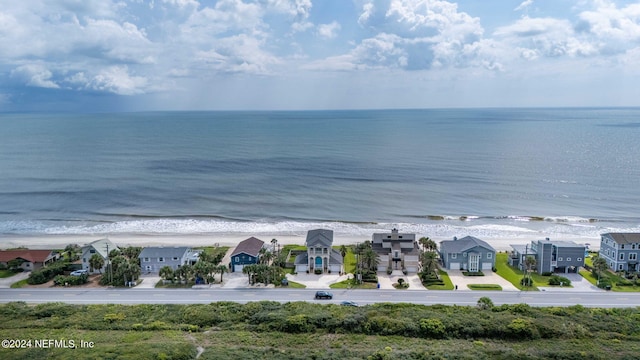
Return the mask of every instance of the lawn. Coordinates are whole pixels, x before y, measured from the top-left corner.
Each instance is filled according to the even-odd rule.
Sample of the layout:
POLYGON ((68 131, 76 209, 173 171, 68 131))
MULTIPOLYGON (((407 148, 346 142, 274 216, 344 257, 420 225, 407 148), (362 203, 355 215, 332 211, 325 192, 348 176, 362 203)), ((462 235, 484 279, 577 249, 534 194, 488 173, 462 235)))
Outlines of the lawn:
POLYGON ((28 279, 25 279, 23 280, 22 280, 12 284, 10 287, 13 288, 21 288, 29 284, 27 283, 28 279))
POLYGON ((425 286, 429 290, 453 290, 454 286, 450 279, 450 278, 446 272, 442 270, 438 270, 440 278, 444 281, 444 285, 440 285, 436 284, 425 286))
POLYGON ((502 287, 500 285, 496 284, 467 284, 468 288, 472 290, 478 290, 497 291, 502 291, 502 287))
MULTIPOLYGON (((612 286, 611 291, 616 292, 640 292, 640 286, 619 286, 615 284, 620 281, 625 280, 620 276, 610 272, 611 271, 607 271, 601 276, 601 280, 602 279, 608 278, 612 286)), ((585 269, 581 269, 579 273, 588 281, 597 287, 597 278, 593 276, 592 272, 585 269)))
MULTIPOLYGON (((508 253, 497 253, 496 256, 496 263, 495 265, 497 270, 496 273, 511 283, 517 288, 521 290, 532 291, 538 291, 537 286, 536 276, 531 276, 534 281, 534 285, 530 287, 523 287, 520 283, 524 276, 523 272, 510 266, 507 261, 508 253)), ((543 286, 548 286, 545 282, 543 286)))
POLYGON ((353 284, 353 280, 351 279, 349 280, 345 280, 341 282, 335 283, 330 285, 330 288, 335 289, 377 289, 377 283, 372 283, 364 282, 360 284, 353 284))
POLYGON ((5 278, 10 277, 16 274, 16 273, 10 270, 0 270, 0 278, 5 278))

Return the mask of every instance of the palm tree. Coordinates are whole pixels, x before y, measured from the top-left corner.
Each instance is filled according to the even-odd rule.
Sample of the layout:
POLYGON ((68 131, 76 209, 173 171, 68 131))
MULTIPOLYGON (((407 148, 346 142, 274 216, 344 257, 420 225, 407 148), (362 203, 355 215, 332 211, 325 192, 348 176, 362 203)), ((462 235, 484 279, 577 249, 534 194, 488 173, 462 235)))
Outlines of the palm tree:
POLYGON ((341 245, 339 250, 341 255, 342 255, 343 259, 346 257, 347 249, 345 245, 341 245))
POLYGON ((379 258, 376 252, 370 247, 366 249, 365 249, 362 255, 362 259, 365 269, 369 270, 370 271, 376 271, 379 263, 379 258))
POLYGON ((423 277, 427 277, 435 273, 438 268, 437 257, 436 252, 424 252, 421 257, 422 269, 423 277))
POLYGON ((218 265, 215 269, 215 271, 220 273, 220 281, 222 284, 223 280, 223 274, 228 272, 228 267, 225 265, 218 265))
POLYGON ((275 255, 276 251, 277 243, 277 239, 273 238, 271 241, 272 247, 272 251, 275 255))
POLYGON ((98 270, 101 275, 101 271, 105 263, 105 260, 101 255, 97 254, 93 254, 89 260, 90 269, 91 271, 98 270))
POLYGON ((602 272, 606 271, 608 268, 607 260, 602 257, 598 256, 596 256, 592 262, 593 266, 593 271, 595 274, 598 280, 598 286, 599 284, 600 277, 602 274, 602 272))
POLYGON ((525 277, 525 278, 529 278, 526 281, 525 285, 528 286, 531 284, 531 273, 532 269, 536 264, 537 262, 535 257, 531 256, 527 256, 525 259, 525 265, 527 269, 527 273, 525 277))
POLYGON ((432 240, 428 237, 423 237, 419 239, 420 246, 421 244, 423 248, 423 251, 427 251, 434 252, 437 248, 437 244, 432 240))
POLYGON ((274 254, 264 248, 260 250, 260 261, 258 261, 262 264, 268 265, 273 260, 274 256, 274 254))
POLYGON ((159 271, 159 276, 165 280, 167 280, 171 281, 172 284, 174 280, 174 270, 169 266, 163 266, 159 271))

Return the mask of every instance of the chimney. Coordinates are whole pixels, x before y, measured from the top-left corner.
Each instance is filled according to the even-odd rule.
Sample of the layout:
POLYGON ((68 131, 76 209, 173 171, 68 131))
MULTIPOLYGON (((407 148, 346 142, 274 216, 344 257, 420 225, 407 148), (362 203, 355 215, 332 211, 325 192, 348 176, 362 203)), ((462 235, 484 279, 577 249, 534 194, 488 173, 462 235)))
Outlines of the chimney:
POLYGON ((391 239, 394 240, 398 240, 398 230, 395 228, 392 229, 392 234, 391 239))

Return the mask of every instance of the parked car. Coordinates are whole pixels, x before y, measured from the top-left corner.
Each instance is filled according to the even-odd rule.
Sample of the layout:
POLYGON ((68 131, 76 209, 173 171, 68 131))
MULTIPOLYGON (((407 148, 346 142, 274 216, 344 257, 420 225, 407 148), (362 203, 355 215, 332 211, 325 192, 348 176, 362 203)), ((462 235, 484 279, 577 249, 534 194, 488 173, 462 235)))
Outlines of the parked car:
POLYGON ((315 295, 315 299, 332 299, 333 296, 332 293, 325 291, 317 291, 315 295))
POLYGON ((70 273, 71 276, 79 276, 88 274, 88 271, 86 270, 77 270, 70 273))
POLYGON ((356 302, 352 301, 342 301, 339 305, 346 306, 358 307, 358 304, 356 302))

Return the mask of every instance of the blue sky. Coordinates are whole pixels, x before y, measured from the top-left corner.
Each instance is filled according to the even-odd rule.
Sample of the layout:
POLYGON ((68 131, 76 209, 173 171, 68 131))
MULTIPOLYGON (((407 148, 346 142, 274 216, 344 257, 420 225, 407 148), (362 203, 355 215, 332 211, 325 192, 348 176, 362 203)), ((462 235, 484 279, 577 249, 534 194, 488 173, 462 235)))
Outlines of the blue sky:
POLYGON ((494 1, 384 0, 34 0, 26 1, 4 1, 0 11, 0 111, 76 111, 322 109, 557 106, 640 106, 640 5, 637 1, 587 0, 498 0, 494 1))

